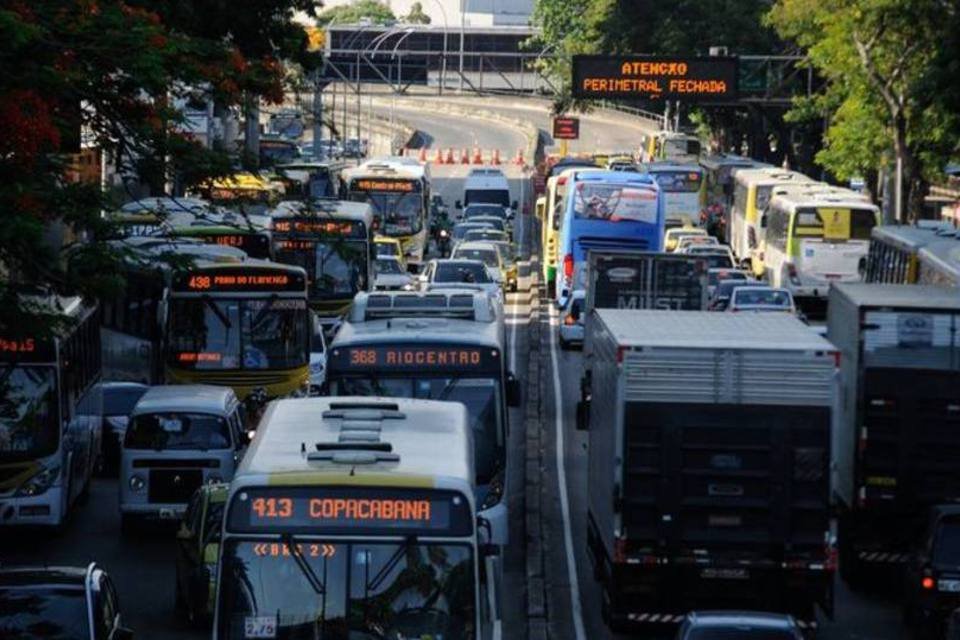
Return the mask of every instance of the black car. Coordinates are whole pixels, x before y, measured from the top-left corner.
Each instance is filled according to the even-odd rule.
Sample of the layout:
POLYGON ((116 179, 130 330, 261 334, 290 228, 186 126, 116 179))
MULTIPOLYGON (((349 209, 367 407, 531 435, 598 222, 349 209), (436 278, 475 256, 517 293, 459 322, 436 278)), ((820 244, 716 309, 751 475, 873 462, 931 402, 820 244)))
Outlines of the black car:
POLYGON ((0 570, 0 630, 6 638, 68 638, 72 640, 132 640, 133 632, 122 626, 119 603, 114 586, 107 573, 94 563, 85 568, 64 567, 44 568, 14 568, 0 570))
POLYGON ((687 613, 675 640, 802 640, 803 635, 797 622, 790 615, 745 611, 704 611, 687 613))
POLYGON ((137 402, 149 387, 147 385, 134 382, 103 382, 101 386, 103 401, 101 456, 104 472, 116 476, 119 466, 121 444, 123 440, 130 414, 137 402))
POLYGON ((907 562, 904 573, 905 582, 904 609, 906 621, 916 628, 921 637, 941 637, 943 628, 951 612, 960 607, 960 505, 939 505, 931 508, 924 533, 907 562))

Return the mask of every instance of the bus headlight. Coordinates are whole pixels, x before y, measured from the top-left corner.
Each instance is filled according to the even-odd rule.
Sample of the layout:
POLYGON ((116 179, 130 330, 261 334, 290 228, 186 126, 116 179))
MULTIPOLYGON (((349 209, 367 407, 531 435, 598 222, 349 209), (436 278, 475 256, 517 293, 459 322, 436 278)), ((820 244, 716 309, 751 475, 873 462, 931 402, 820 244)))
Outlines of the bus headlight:
POLYGON ((501 500, 503 496, 504 486, 504 474, 501 469, 491 480, 488 486, 488 491, 480 506, 480 510, 488 509, 497 505, 501 500))
POLYGON ((138 493, 144 490, 146 483, 145 479, 139 475, 135 474, 130 477, 128 484, 130 489, 134 492, 138 493))
POLYGON ((35 496, 45 493, 59 478, 60 470, 60 466, 50 467, 41 470, 20 486, 15 495, 28 497, 35 496))

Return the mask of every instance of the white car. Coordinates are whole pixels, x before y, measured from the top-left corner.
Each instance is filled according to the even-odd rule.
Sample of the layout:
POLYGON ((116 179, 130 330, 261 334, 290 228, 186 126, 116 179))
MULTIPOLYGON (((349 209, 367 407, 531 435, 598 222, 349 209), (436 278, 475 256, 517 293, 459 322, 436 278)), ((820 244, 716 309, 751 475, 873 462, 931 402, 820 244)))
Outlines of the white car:
POLYGON ((503 303, 503 290, 498 280, 493 276, 492 271, 482 262, 478 260, 460 259, 441 259, 428 262, 420 276, 421 290, 425 290, 434 285, 468 285, 472 288, 480 288, 501 304, 503 303))
POLYGON ((401 290, 413 290, 415 281, 414 278, 403 266, 396 256, 380 256, 375 259, 374 270, 375 275, 374 282, 374 289, 382 291, 401 290))
POLYGON ((584 323, 585 300, 586 292, 582 289, 575 289, 567 299, 566 305, 562 308, 560 313, 559 342, 561 349, 568 350, 575 344, 583 344, 585 332, 584 323))
POLYGON ((778 312, 796 314, 796 308, 793 297, 790 291, 782 288, 773 288, 766 286, 745 286, 734 287, 726 311, 734 313, 739 312, 778 312))
POLYGON ((719 246, 719 241, 715 237, 707 235, 687 235, 678 239, 675 252, 680 253, 684 253, 688 247, 708 245, 709 246, 719 246))

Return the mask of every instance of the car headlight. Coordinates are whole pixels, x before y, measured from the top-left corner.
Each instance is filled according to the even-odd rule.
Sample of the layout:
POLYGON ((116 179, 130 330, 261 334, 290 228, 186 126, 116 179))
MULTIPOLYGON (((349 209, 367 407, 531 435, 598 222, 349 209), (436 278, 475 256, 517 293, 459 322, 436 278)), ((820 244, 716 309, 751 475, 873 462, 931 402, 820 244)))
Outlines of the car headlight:
POLYGON ((36 496, 44 493, 56 482, 59 477, 61 466, 55 466, 50 468, 44 468, 33 476, 19 487, 16 494, 18 496, 36 496))
POLYGON ((130 477, 129 482, 128 482, 130 490, 136 493, 143 491, 146 485, 146 481, 141 475, 135 474, 130 477))

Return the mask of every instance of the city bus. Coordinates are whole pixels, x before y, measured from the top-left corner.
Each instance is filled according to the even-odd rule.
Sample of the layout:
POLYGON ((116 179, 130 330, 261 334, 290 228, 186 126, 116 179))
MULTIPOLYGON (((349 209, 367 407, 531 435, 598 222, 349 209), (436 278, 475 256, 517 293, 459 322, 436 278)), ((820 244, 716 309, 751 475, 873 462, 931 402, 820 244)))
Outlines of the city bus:
POLYGON ((313 331, 307 303, 307 276, 301 267, 251 259, 240 262, 226 263, 201 260, 174 273, 163 315, 167 318, 164 334, 166 361, 165 381, 169 384, 211 384, 231 387, 241 400, 257 391, 270 399, 308 390, 310 343, 313 331))
POLYGON ((166 234, 171 238, 184 239, 195 239, 207 244, 233 247, 242 250, 248 257, 267 260, 273 257, 269 228, 270 218, 262 215, 228 212, 210 214, 201 219, 195 219, 185 224, 171 223, 166 234))
POLYGON ((349 307, 356 293, 373 290, 373 264, 375 257, 374 238, 374 214, 370 205, 366 203, 334 200, 314 200, 309 202, 284 202, 271 213, 271 231, 275 259, 279 262, 302 267, 307 273, 309 303, 327 328, 337 323, 349 307))
POLYGON ((519 385, 509 370, 503 317, 492 298, 484 292, 465 289, 445 289, 425 292, 382 292, 358 295, 346 322, 328 349, 327 379, 330 396, 383 396, 442 400, 465 403, 469 414, 475 449, 476 480, 480 513, 493 525, 493 539, 499 544, 507 543, 507 466, 508 406, 519 406, 519 385))
POLYGON ((920 269, 919 253, 925 246, 948 237, 955 237, 956 231, 949 222, 921 220, 912 225, 885 225, 876 227, 872 230, 865 281, 871 283, 906 284, 915 284, 919 281, 920 269))
POLYGON ((618 171, 575 173, 568 184, 569 192, 562 205, 562 218, 558 251, 559 260, 557 276, 556 299, 562 308, 580 280, 587 261, 587 252, 591 249, 635 249, 653 252, 662 252, 665 229, 664 200, 662 190, 654 176, 618 171))
POLYGON ((121 254, 120 267, 124 288, 122 292, 101 301, 100 309, 103 376, 105 380, 160 384, 164 380, 162 311, 175 267, 196 260, 225 261, 240 262, 246 258, 244 252, 232 246, 205 244, 195 240, 134 236, 109 242, 111 249, 121 254))
POLYGON ((771 167, 736 170, 733 177, 733 199, 726 231, 726 242, 731 248, 737 259, 758 277, 764 274, 764 257, 760 248, 762 241, 762 231, 759 227, 760 214, 764 211, 769 203, 772 190, 777 185, 812 183, 814 180, 798 172, 771 167))
POLYGON ((488 541, 489 524, 475 516, 478 499, 473 482, 472 444, 463 406, 457 403, 387 398, 338 397, 279 400, 268 406, 254 438, 230 485, 219 557, 213 639, 218 640, 247 640, 251 638, 499 640, 501 636, 501 559, 488 541))
POLYGON ((704 169, 698 165, 664 162, 656 162, 643 165, 640 173, 650 174, 659 185, 664 203, 665 224, 671 224, 675 226, 701 226, 701 213, 704 207, 704 169))
POLYGON ((303 160, 279 165, 274 168, 278 179, 284 186, 284 200, 310 201, 319 198, 336 198, 340 197, 341 174, 347 166, 344 162, 303 160))
POLYGON ((566 167, 552 175, 547 181, 545 216, 541 225, 541 243, 543 260, 541 266, 543 279, 547 286, 547 291, 550 296, 555 292, 556 277, 558 262, 558 244, 560 224, 563 213, 562 209, 565 198, 568 181, 575 175, 579 175, 589 172, 600 172, 604 170, 592 164, 589 166, 575 165, 571 167, 566 167))
POLYGON ((427 243, 427 217, 430 199, 430 179, 426 168, 417 163, 386 158, 369 161, 355 168, 345 170, 343 174, 347 198, 354 201, 367 202, 372 206, 374 215, 374 230, 381 235, 398 239, 401 243, 406 263, 411 271, 418 271, 424 259, 427 243))
POLYGON ((127 203, 117 210, 104 213, 104 219, 110 223, 109 239, 145 236, 158 236, 167 235, 172 227, 189 225, 199 218, 202 219, 214 211, 209 203, 199 198, 183 198, 158 197, 138 200, 127 203))
POLYGON ((642 162, 654 162, 659 160, 668 161, 697 163, 701 150, 700 140, 695 136, 678 132, 664 131, 660 131, 643 135, 639 154, 642 162))
POLYGON ((954 287, 960 287, 960 242, 956 236, 938 240, 927 245, 919 251, 919 258, 917 282, 921 284, 939 284, 954 287))
POLYGON ((254 174, 246 172, 240 172, 224 178, 214 180, 198 189, 199 194, 208 200, 212 205, 227 208, 248 215, 263 215, 280 201, 283 195, 283 189, 280 184, 254 174))
POLYGON ((872 229, 881 223, 879 208, 871 203, 862 195, 850 190, 822 185, 799 185, 775 189, 767 209, 762 216, 761 225, 764 229, 765 277, 772 286, 788 289, 798 304, 820 301, 825 302, 830 286, 836 283, 861 281, 865 272, 872 229))
POLYGON ((31 335, 29 329, 0 337, 0 522, 0 526, 21 525, 61 526, 71 508, 87 491, 101 452, 102 398, 98 383, 101 379, 100 337, 96 307, 85 305, 79 297, 66 298, 30 296, 31 301, 48 313, 64 315, 63 327, 50 338, 31 335))

